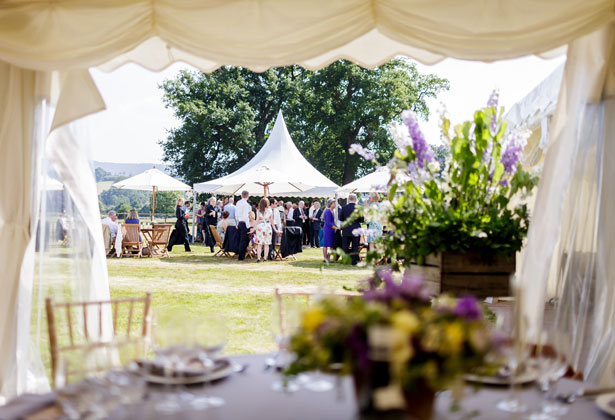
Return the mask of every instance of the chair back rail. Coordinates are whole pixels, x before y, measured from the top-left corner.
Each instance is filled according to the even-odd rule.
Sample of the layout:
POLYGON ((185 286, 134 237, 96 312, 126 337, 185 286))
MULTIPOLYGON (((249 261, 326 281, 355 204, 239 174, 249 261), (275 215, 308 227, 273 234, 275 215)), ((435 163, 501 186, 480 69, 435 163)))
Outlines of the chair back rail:
POLYGON ((284 321, 285 315, 283 310, 284 306, 282 301, 284 297, 296 298, 301 297, 305 297, 306 301, 306 307, 309 307, 314 297, 335 297, 350 298, 362 296, 362 293, 358 292, 347 292, 327 293, 323 294, 316 291, 301 291, 297 292, 291 291, 283 291, 277 286, 274 291, 275 298, 277 303, 279 327, 281 332, 284 334, 284 321))
POLYGON ((86 350, 101 347, 117 347, 118 343, 128 343, 146 339, 150 336, 151 328, 151 293, 147 292, 143 297, 90 301, 55 302, 50 298, 45 299, 50 349, 52 381, 54 387, 59 359, 62 353, 74 350, 86 350), (108 305, 112 311, 112 329, 111 333, 113 340, 109 341, 104 337, 103 320, 103 308, 108 305), (118 328, 119 308, 127 305, 128 313, 125 328, 118 328), (134 331, 136 308, 142 304, 142 315, 141 324, 138 330, 134 331), (65 327, 60 329, 58 315, 65 315, 65 327), (94 322, 89 318, 93 316, 97 318, 94 322), (68 335, 62 341, 63 335, 68 335), (120 335, 123 340, 117 340, 120 335))

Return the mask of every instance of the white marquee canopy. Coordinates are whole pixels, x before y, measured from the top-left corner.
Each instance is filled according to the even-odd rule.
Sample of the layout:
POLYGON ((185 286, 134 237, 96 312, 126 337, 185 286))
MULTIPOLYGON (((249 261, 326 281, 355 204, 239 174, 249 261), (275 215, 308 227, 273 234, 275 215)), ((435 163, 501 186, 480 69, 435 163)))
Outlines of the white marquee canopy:
POLYGON ((193 187, 196 192, 230 195, 240 194, 242 190, 246 190, 252 195, 262 195, 266 188, 268 196, 296 195, 303 196, 304 192, 317 189, 322 189, 335 191, 338 186, 322 174, 307 161, 295 145, 288 131, 281 111, 279 111, 273 128, 266 142, 256 155, 240 169, 226 176, 213 180, 196 184, 193 187))
POLYGON ((391 176, 389 168, 383 167, 371 173, 340 187, 337 192, 342 194, 357 193, 380 192, 385 191, 391 176))

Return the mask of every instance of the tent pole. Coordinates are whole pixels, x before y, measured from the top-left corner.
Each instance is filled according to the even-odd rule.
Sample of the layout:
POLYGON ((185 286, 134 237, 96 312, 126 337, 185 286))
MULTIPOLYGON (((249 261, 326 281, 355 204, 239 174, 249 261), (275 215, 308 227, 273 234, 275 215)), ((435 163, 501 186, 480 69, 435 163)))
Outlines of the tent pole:
POLYGON ((152 223, 154 222, 155 218, 155 205, 156 187, 154 186, 152 186, 153 193, 152 196, 152 212, 151 217, 152 223))
POLYGON ((193 196, 192 215, 192 243, 194 243, 195 239, 196 219, 196 210, 195 212, 196 204, 196 191, 192 189, 193 196))

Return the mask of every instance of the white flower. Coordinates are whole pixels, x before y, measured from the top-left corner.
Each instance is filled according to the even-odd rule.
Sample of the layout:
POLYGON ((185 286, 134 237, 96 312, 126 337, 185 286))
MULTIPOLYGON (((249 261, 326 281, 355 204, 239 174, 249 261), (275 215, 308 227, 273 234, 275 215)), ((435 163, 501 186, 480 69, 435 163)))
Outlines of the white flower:
POLYGON ((440 163, 436 160, 430 161, 427 165, 428 170, 433 173, 439 172, 440 168, 440 163))
POLYGON ((407 153, 407 148, 412 144, 412 140, 410 136, 407 128, 405 125, 398 123, 393 123, 389 125, 389 131, 393 139, 396 146, 400 152, 402 156, 406 157, 407 153))

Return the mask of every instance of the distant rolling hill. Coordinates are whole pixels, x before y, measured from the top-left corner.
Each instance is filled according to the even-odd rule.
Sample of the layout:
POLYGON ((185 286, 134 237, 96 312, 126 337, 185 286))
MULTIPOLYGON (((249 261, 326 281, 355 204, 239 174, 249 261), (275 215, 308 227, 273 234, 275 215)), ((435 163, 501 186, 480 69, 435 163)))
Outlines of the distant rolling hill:
POLYGON ((131 176, 136 175, 155 166, 156 168, 161 170, 170 175, 169 168, 167 165, 160 164, 142 163, 121 163, 105 162, 93 161, 93 167, 95 168, 99 167, 115 176, 131 176))

